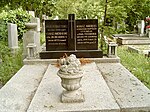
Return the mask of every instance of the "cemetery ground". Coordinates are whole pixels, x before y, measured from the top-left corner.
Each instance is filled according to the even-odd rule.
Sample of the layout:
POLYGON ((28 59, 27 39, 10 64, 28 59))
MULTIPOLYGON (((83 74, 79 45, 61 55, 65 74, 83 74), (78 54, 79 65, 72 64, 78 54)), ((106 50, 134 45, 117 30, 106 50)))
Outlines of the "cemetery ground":
MULTIPOLYGON (((150 88, 150 68, 149 70, 150 64, 150 60, 149 58, 144 56, 144 55, 132 52, 129 52, 126 46, 119 46, 118 49, 118 55, 120 58, 122 64, 131 72, 149 88, 150 88)), ((0 58, 2 59, 2 63, 0 65, 0 84, 1 86, 5 84, 22 66, 23 65, 22 58, 22 42, 19 42, 20 49, 19 49, 18 53, 14 54, 11 54, 10 49, 6 46, 8 46, 7 43, 8 42, 0 41, 0 58)), ((41 42, 43 43, 44 40, 43 39, 44 35, 42 33, 41 36, 41 42)))

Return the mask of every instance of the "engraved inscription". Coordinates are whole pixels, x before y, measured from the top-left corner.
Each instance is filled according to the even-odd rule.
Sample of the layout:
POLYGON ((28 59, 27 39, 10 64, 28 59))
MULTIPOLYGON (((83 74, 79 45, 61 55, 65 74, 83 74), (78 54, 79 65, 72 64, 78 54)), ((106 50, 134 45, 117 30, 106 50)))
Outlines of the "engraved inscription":
POLYGON ((76 42, 77 50, 83 50, 81 49, 85 50, 86 48, 86 50, 91 49, 95 50, 98 49, 98 21, 96 20, 77 20, 76 23, 76 42))
POLYGON ((96 44, 97 40, 97 34, 96 29, 97 31, 97 25, 91 25, 93 24, 89 25, 79 25, 75 26, 77 27, 77 44, 96 44))
POLYGON ((67 43, 68 33, 68 29, 67 20, 47 20, 45 25, 46 29, 46 49, 49 50, 63 50, 67 49, 67 43))

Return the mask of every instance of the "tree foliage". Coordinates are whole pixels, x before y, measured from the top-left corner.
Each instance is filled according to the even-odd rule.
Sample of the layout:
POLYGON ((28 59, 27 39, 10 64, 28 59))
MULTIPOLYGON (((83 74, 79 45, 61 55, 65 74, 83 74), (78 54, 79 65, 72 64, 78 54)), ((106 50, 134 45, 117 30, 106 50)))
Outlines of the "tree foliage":
POLYGON ((25 23, 29 22, 30 18, 30 15, 25 11, 23 11, 20 7, 19 9, 13 10, 9 10, 9 12, 5 11, 3 11, 0 15, 0 23, 1 21, 0 28, 0 39, 7 40, 8 35, 7 26, 8 23, 12 23, 17 24, 18 34, 19 39, 21 39, 23 35, 23 34, 26 30, 25 27, 25 23))
MULTIPOLYGON (((1 9, 4 5, 5 5, 9 6, 11 9, 15 9, 16 8, 21 7, 25 10, 32 10, 36 12, 36 16, 40 16, 43 14, 45 14, 52 18, 53 18, 56 16, 57 16, 61 19, 65 19, 69 13, 74 13, 76 14, 76 18, 82 18, 80 19, 87 18, 97 18, 101 21, 98 23, 102 26, 103 25, 102 22, 104 19, 105 6, 107 5, 107 13, 106 18, 111 19, 113 20, 112 27, 104 26, 105 28, 110 30, 110 32, 125 32, 133 30, 133 26, 135 25, 137 20, 142 19, 143 19, 150 14, 150 1, 148 0, 107 0, 108 2, 106 5, 106 0, 2 0, 2 2, 0 4, 1 9), (120 27, 119 29, 116 29, 116 23, 119 23, 120 27)), ((108 34, 107 30, 106 31, 108 34)))

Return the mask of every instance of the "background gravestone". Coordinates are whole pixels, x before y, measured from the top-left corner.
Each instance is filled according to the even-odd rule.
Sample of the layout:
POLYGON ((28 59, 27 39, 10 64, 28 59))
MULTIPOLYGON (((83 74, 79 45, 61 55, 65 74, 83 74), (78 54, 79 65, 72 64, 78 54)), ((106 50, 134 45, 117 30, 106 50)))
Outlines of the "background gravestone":
POLYGON ((16 24, 8 23, 8 44, 9 46, 12 50, 14 52, 19 48, 18 45, 18 38, 17 25, 16 24))
POLYGON ((46 51, 42 51, 40 54, 41 59, 56 58, 62 57, 65 53, 68 55, 73 54, 77 55, 78 58, 84 57, 91 58, 102 58, 103 55, 101 50, 98 49, 98 20, 96 19, 79 20, 75 20, 75 15, 73 14, 69 14, 68 19, 69 20, 45 20, 46 46, 46 51))

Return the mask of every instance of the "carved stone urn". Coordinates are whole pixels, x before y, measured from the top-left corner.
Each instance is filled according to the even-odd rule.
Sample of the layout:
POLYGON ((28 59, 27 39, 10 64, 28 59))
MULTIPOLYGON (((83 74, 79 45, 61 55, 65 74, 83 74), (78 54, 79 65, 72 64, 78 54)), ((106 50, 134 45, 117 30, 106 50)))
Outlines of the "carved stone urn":
POLYGON ((37 23, 25 23, 26 28, 30 30, 32 30, 37 27, 37 23))
POLYGON ((81 88, 81 86, 80 82, 82 77, 83 77, 83 71, 81 69, 81 65, 80 61, 76 58, 76 56, 72 54, 72 55, 68 56, 70 57, 60 59, 59 62, 60 60, 61 65, 60 69, 57 74, 58 74, 58 75, 61 79, 61 84, 64 89, 65 89, 62 94, 61 98, 61 102, 66 103, 77 103, 84 102, 84 94, 83 96, 80 86, 81 88))

